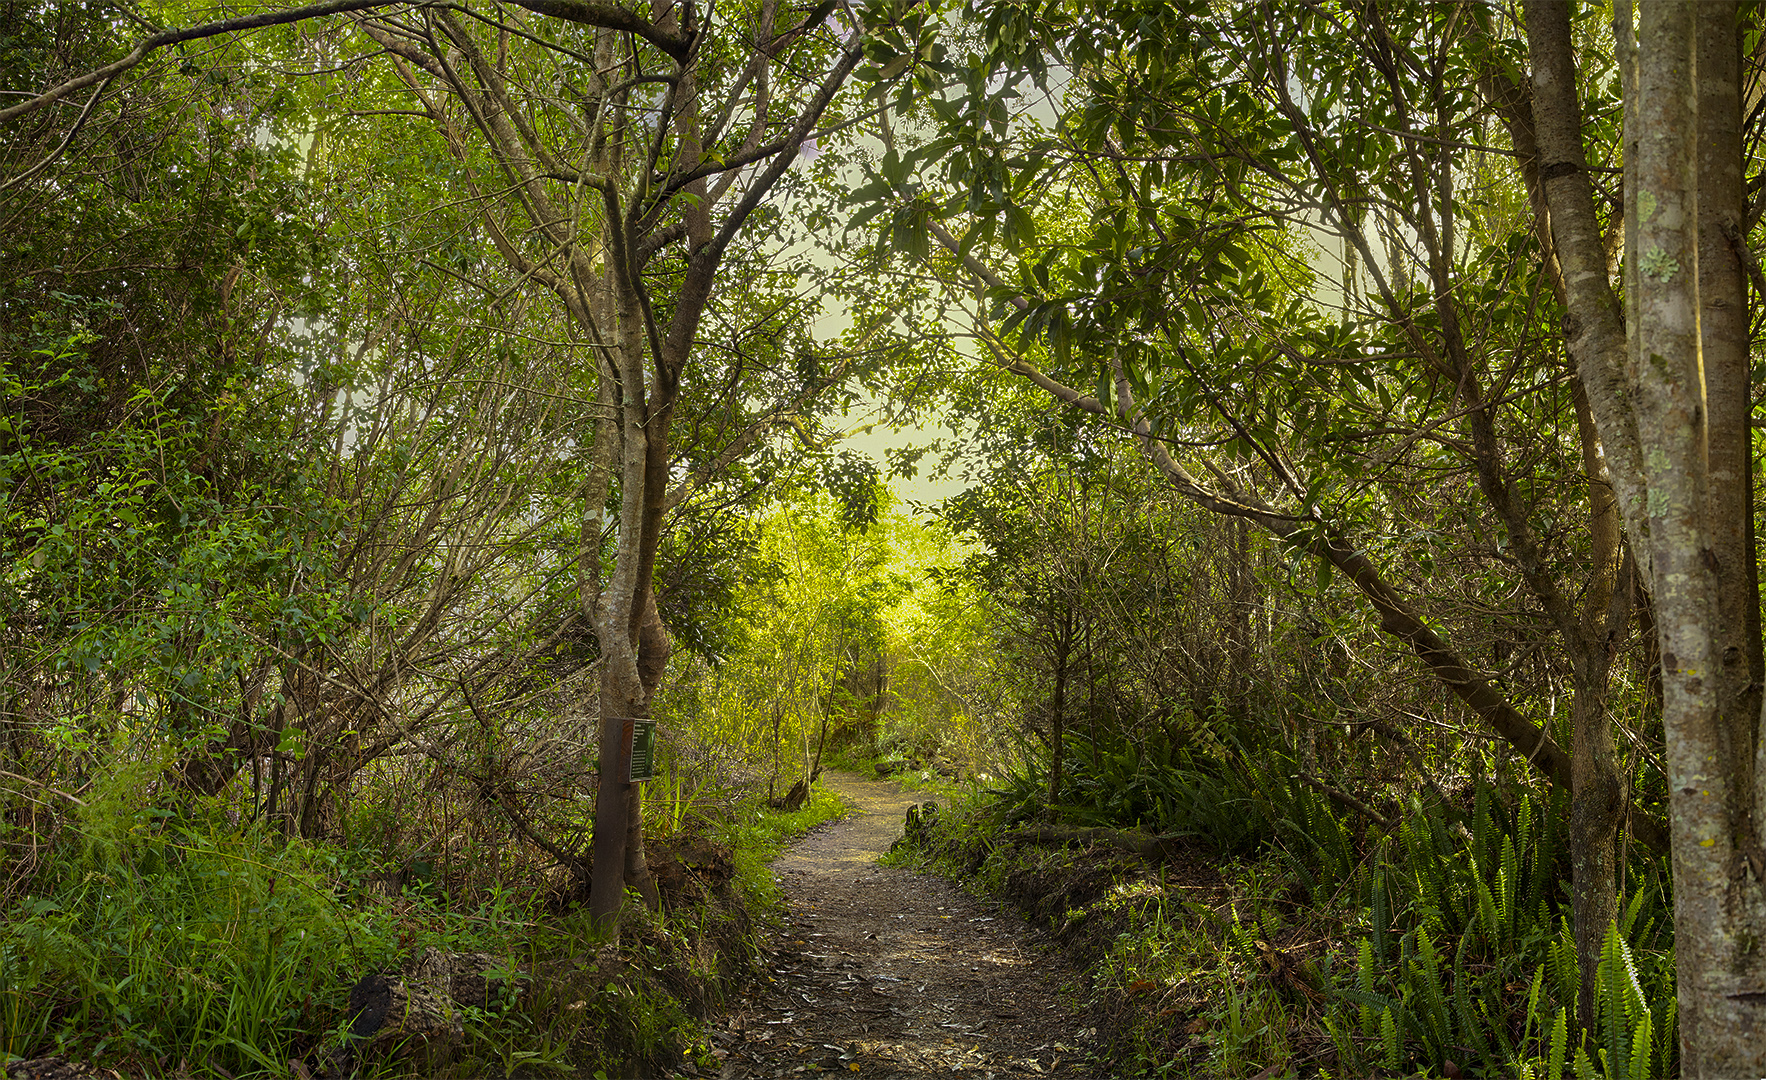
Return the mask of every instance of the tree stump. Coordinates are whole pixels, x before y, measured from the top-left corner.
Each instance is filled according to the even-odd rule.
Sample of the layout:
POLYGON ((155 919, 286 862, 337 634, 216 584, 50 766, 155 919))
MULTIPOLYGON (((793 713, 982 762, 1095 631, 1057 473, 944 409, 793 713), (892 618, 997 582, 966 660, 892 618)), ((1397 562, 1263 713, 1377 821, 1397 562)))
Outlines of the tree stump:
POLYGON ((488 973, 503 966, 487 953, 450 953, 428 946, 404 961, 396 971, 368 973, 351 990, 348 1008, 353 1019, 344 1043, 318 1055, 314 1075, 333 1079, 352 1076, 359 1062, 391 1056, 403 1057, 420 1069, 430 1070, 446 1061, 463 1036, 463 1009, 486 1007, 493 995, 488 973))

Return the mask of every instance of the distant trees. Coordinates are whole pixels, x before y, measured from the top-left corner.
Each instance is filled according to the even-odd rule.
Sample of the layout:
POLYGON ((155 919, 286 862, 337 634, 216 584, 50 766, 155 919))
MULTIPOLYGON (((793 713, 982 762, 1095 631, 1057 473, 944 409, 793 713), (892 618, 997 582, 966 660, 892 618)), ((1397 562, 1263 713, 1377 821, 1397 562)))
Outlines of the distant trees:
POLYGON ((994 682, 1000 678, 983 597, 955 572, 967 548, 946 527, 891 508, 887 491, 873 489, 880 503, 869 521, 856 521, 841 502, 814 487, 780 485, 748 521, 750 548, 726 613, 726 651, 718 657, 697 656, 680 665, 665 688, 660 710, 667 724, 713 740, 760 771, 767 792, 780 797, 837 755, 946 756, 984 768, 998 759, 1000 747, 986 742, 998 718, 988 711, 994 682))
POLYGON ((1117 453, 1068 441, 1074 433, 1058 418, 1041 416, 1002 426, 1018 445, 989 472, 988 481, 949 502, 943 516, 978 549, 965 560, 964 572, 991 600, 990 635, 1019 672, 1033 702, 1027 727, 1047 753, 1046 802, 1059 803, 1068 778, 1067 746, 1091 744, 1094 758, 1101 746, 1144 741, 1156 733, 1183 739, 1184 716, 1243 719, 1248 706, 1244 665, 1249 653, 1231 631, 1245 624, 1238 606, 1249 598, 1228 596, 1209 566, 1211 556, 1229 556, 1190 531, 1197 526, 1117 453))

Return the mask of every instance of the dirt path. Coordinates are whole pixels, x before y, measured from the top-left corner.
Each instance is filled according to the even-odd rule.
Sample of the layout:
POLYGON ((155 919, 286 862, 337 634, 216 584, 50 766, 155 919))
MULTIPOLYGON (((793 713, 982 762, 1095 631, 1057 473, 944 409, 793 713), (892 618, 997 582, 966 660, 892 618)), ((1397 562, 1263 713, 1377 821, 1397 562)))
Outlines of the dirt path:
POLYGON ((826 773, 823 783, 859 808, 851 817, 809 835, 773 864, 787 897, 787 931, 772 958, 773 988, 720 1021, 713 1034, 725 1078, 843 1075, 899 1080, 965 1075, 976 1077, 1093 1077, 1094 1067, 1082 1058, 1079 1025, 1063 1001, 1049 958, 1033 944, 1035 933, 1013 913, 976 899, 937 877, 875 864, 901 832, 905 810, 924 797, 852 774, 826 773))

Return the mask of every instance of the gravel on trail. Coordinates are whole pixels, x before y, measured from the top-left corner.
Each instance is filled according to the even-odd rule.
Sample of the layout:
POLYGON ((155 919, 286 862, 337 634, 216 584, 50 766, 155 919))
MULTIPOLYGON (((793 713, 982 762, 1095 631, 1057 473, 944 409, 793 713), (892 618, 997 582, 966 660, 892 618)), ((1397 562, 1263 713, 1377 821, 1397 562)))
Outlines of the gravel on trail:
POLYGON ((1096 1034, 1083 1029, 1061 986, 1063 969, 1040 935, 1010 910, 975 897, 937 876, 876 864, 901 833, 907 808, 928 797, 850 773, 828 772, 821 782, 856 807, 851 816, 812 832, 773 863, 786 898, 786 929, 770 955, 772 984, 714 1021, 711 1041, 718 1068, 688 1067, 679 1075, 736 1079, 850 1075, 873 1080, 919 1080, 934 1077, 1092 1077, 1104 1075, 1086 1053, 1096 1034))

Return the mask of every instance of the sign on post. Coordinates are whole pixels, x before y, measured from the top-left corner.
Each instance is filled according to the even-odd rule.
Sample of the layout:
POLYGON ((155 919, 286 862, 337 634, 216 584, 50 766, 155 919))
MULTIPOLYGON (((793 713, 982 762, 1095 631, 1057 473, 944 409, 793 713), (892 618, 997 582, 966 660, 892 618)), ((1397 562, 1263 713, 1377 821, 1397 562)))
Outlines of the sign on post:
POLYGON ((631 720, 629 781, 635 783, 654 779, 656 721, 647 719, 631 720))

